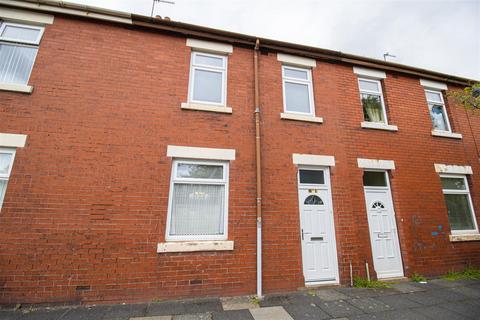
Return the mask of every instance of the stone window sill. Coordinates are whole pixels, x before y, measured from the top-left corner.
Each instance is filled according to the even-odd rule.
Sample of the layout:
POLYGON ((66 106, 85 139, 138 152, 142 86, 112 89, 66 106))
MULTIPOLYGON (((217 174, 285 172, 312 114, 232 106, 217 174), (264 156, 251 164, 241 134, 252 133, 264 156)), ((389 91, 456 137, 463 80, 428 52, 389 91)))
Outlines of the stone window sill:
POLYGON ((462 139, 462 134, 449 132, 447 131, 440 131, 432 130, 431 132, 432 136, 449 138, 456 139, 462 139))
POLYGON ((281 119, 299 121, 309 122, 318 123, 323 123, 323 118, 321 117, 317 117, 309 115, 302 115, 286 113, 281 113, 280 116, 281 119))
POLYGON ((383 123, 375 122, 369 122, 365 121, 361 123, 361 127, 367 129, 372 129, 390 131, 398 131, 398 127, 395 125, 391 125, 383 123))
POLYGON ((457 234, 453 235, 453 234, 449 236, 451 242, 457 242, 476 241, 480 241, 480 234, 476 233, 477 234, 457 234))
POLYGON ((33 89, 33 87, 28 85, 16 84, 14 84, 0 83, 0 90, 3 91, 19 92, 24 93, 32 93, 33 89))
POLYGON ((232 109, 231 107, 212 105, 203 104, 191 103, 182 103, 181 105, 181 109, 190 110, 204 111, 222 113, 226 113, 230 114, 232 113, 232 109))
POLYGON ((157 248, 157 253, 187 252, 215 251, 232 251, 234 248, 234 241, 174 241, 168 242, 158 243, 157 248))

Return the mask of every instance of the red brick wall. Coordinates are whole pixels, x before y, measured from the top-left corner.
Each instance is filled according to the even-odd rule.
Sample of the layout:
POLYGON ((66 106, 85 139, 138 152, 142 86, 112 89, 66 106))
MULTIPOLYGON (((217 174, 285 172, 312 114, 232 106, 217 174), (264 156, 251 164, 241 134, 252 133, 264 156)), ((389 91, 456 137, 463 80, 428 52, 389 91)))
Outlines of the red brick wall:
MULTIPOLYGON (((35 87, 32 95, 0 92, 0 132, 28 134, 27 146, 18 150, 0 218, 0 303, 78 302, 85 303, 152 300, 191 296, 255 294, 255 185, 252 50, 236 47, 228 62, 228 105, 233 108, 233 115, 181 110, 179 105, 187 99, 190 54, 184 38, 111 24, 57 16, 53 25, 47 26, 29 83, 35 87), (164 240, 171 165, 165 150, 168 144, 236 149, 236 159, 230 163, 229 239, 235 241, 235 250, 231 252, 156 254, 156 244, 164 240)), ((475 173, 480 172, 480 167, 465 112, 450 105, 450 117, 456 131, 464 135, 463 141, 431 137, 431 126, 423 90, 418 79, 389 73, 385 83, 390 122, 400 128, 396 133, 361 129, 362 114, 356 78, 349 66, 318 61, 313 73, 317 116, 324 117, 324 124, 303 123, 279 119, 282 111, 281 66, 274 53, 260 56, 260 83, 262 108, 264 244, 264 284, 266 293, 303 287, 296 176, 291 153, 335 155, 336 165, 331 172, 336 233, 341 282, 348 283, 348 263, 352 261, 355 274, 364 275, 364 260, 372 262, 362 183, 362 171, 357 168, 356 157, 395 160, 397 169, 390 174, 405 269, 408 275, 414 271, 428 275, 436 275, 469 262, 480 265, 478 242, 452 244, 448 240, 449 226, 439 180, 432 163, 471 164, 475 173), (432 236, 438 225, 444 226, 439 236, 432 236)), ((480 204, 480 179, 476 173, 471 179, 473 201, 480 204)), ((480 142, 480 121, 478 115, 469 117, 477 138, 480 142)))

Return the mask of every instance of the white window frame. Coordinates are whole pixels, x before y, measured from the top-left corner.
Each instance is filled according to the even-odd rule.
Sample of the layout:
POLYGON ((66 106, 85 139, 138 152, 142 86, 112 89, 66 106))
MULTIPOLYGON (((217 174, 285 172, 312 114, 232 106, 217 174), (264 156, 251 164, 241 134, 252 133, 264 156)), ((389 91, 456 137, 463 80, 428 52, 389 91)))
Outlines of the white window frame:
MULTIPOLYGON (((7 148, 0 148, 0 153, 7 153, 12 155, 10 164, 8 172, 4 174, 0 173, 0 180, 6 181, 6 185, 4 189, 3 194, 0 194, 0 199, 4 199, 8 185, 8 183, 12 170, 15 158, 16 151, 15 149, 7 148)), ((3 201, 1 201, 0 204, 0 211, 3 205, 3 201)))
POLYGON ((228 209, 229 197, 228 199, 229 191, 229 162, 227 161, 180 159, 176 159, 172 161, 172 168, 170 184, 168 208, 165 237, 166 241, 184 241, 207 240, 228 240, 228 209), (212 185, 224 185, 225 198, 224 205, 224 221, 223 225, 224 227, 223 234, 219 235, 170 235, 170 227, 172 215, 174 187, 175 184, 199 184, 203 185, 207 184, 212 185), (223 166, 223 179, 211 179, 189 178, 177 178, 177 172, 178 164, 187 164, 208 165, 223 166))
POLYGON ((447 130, 440 130, 433 127, 433 122, 432 125, 432 130, 436 132, 447 132, 452 133, 452 130, 445 104, 443 97, 443 93, 441 90, 425 89, 425 96, 427 103, 429 112, 429 116, 431 121, 431 111, 432 105, 441 105, 445 117, 447 128, 447 130), (436 101, 429 100, 427 96, 427 92, 431 93, 438 94, 440 95, 441 103, 440 103, 436 101))
MULTIPOLYGON (((467 195, 468 203, 469 204, 472 217, 474 223, 475 229, 465 230, 455 230, 451 229, 452 235, 463 234, 473 234, 478 233, 478 226, 474 209, 473 203, 471 197, 468 181, 467 177, 465 175, 445 174, 439 174, 440 178, 456 178, 463 179, 466 188, 465 190, 449 189, 444 189, 442 184, 442 194, 460 194, 467 195)), ((445 203, 445 197, 444 200, 445 203)), ((448 218, 448 212, 447 216, 448 218)), ((446 207, 446 202, 445 205, 446 207)), ((448 211, 448 207, 447 210, 448 211)))
POLYGON ((22 44, 29 44, 38 46, 43 35, 44 31, 44 27, 33 25, 15 23, 3 21, 1 22, 0 23, 0 41, 13 42, 13 43, 22 44), (39 31, 38 38, 34 41, 21 40, 13 38, 2 37, 1 35, 7 26, 17 27, 26 29, 30 29, 39 31))
POLYGON ((305 68, 297 67, 289 65, 282 65, 282 85, 283 97, 284 113, 303 115, 306 115, 315 117, 315 107, 313 90, 312 73, 311 68, 305 68), (286 85, 285 87, 286 82, 298 84, 307 85, 308 89, 309 99, 309 107, 310 111, 307 113, 303 112, 293 111, 287 110, 286 97, 286 85), (285 69, 288 69, 305 72, 307 73, 307 80, 301 80, 303 79, 289 77, 285 75, 285 69))
POLYGON ((188 99, 190 103, 195 103, 209 105, 222 106, 226 106, 227 84, 227 75, 228 59, 227 55, 216 54, 208 53, 201 51, 192 51, 191 55, 189 85, 188 99), (196 69, 201 70, 214 72, 222 74, 222 88, 221 92, 222 94, 220 103, 210 101, 196 100, 194 98, 194 94, 195 72, 196 69), (221 58, 223 62, 223 67, 216 67, 200 64, 195 64, 195 57, 198 55, 216 58, 221 58))
POLYGON ((357 80, 360 94, 360 101, 362 109, 363 120, 364 122, 373 123, 382 123, 388 125, 388 119, 383 94, 383 88, 381 80, 368 78, 366 77, 359 76, 357 80), (384 122, 379 122, 369 121, 365 120, 363 112, 363 107, 362 94, 376 95, 381 97, 380 98, 381 102, 382 112, 384 118, 384 122), (368 90, 362 89, 360 85, 360 81, 364 81, 368 82, 375 83, 379 86, 379 91, 368 90))

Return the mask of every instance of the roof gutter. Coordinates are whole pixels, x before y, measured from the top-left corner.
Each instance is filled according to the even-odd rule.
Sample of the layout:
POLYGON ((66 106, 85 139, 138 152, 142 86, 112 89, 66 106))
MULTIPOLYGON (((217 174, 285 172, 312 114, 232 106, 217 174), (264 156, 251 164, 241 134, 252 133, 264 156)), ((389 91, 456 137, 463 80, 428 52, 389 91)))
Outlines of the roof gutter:
POLYGON ((0 5, 43 11, 60 13, 132 25, 195 37, 229 43, 242 46, 255 47, 256 39, 260 40, 261 48, 278 52, 287 53, 322 60, 352 65, 356 65, 396 72, 428 79, 460 85, 469 85, 473 82, 478 82, 478 80, 465 78, 395 63, 344 53, 337 51, 290 43, 269 39, 260 38, 248 35, 220 30, 206 27, 129 13, 61 1, 47 0, 0 0, 0 5))

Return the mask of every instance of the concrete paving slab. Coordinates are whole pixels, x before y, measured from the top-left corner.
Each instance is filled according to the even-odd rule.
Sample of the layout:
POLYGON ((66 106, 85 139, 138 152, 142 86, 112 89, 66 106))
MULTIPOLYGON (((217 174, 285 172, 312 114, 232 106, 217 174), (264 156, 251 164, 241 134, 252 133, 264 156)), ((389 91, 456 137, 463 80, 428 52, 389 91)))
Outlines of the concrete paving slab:
POLYGON ((430 307, 426 307, 415 309, 414 308, 414 312, 419 313, 428 317, 432 319, 439 320, 453 320, 451 319, 460 320, 465 320, 470 319, 456 312, 452 311, 442 308, 439 306, 428 306, 430 307))
POLYGON ((245 309, 246 310, 232 310, 221 312, 216 312, 212 313, 212 316, 213 320, 254 320, 253 316, 252 315, 249 310, 245 309))
POLYGON ((283 307, 277 306, 275 307, 267 307, 263 308, 251 309, 250 312, 255 320, 274 320, 272 319, 279 320, 294 320, 285 310, 283 307))
POLYGON ((33 310, 29 312, 25 312, 23 311, 22 310, 21 315, 22 316, 17 319, 26 320, 57 320, 61 318, 65 314, 70 310, 68 309, 63 308, 59 309, 45 309, 33 310))
POLYGON ((348 296, 335 289, 320 289, 315 291, 316 295, 319 299, 323 301, 327 301, 344 300, 348 298, 348 296))
POLYGON ((442 308, 458 313, 464 316, 469 317, 473 319, 478 319, 480 312, 480 303, 476 303, 471 301, 463 301, 461 302, 452 302, 441 305, 442 308))
POLYGON ((355 298, 360 299, 358 298, 376 297, 381 296, 398 294, 399 292, 396 290, 392 288, 391 289, 387 288, 382 289, 368 288, 356 288, 347 287, 343 288, 340 288, 334 289, 350 297, 351 298, 355 298))
POLYGON ((413 285, 409 282, 399 282, 401 283, 391 284, 392 288, 402 293, 409 293, 413 292, 426 291, 426 289, 416 286, 413 285))
POLYGON ((5 320, 16 320, 20 318, 22 314, 18 311, 8 310, 0 310, 0 319, 5 320))
POLYGON ((86 320, 84 319, 93 320, 100 320, 104 317, 106 313, 110 308, 110 306, 93 306, 91 307, 79 307, 73 308, 62 317, 62 320, 86 320))
POLYGON ((153 316, 149 317, 137 317, 131 318, 128 320, 172 320, 172 316, 153 316))
POLYGON ((392 311, 389 311, 372 314, 365 314, 349 317, 350 320, 368 320, 372 319, 379 320, 429 320, 430 318, 418 313, 414 312, 410 310, 396 310, 392 311))
POLYGON ((444 303, 448 302, 445 299, 434 295, 432 295, 430 291, 428 292, 424 291, 426 292, 417 292, 406 294, 405 297, 406 298, 410 300, 421 304, 430 306, 431 305, 435 305, 444 303))
POLYGON ((421 307, 422 305, 418 303, 408 299, 404 297, 404 294, 399 294, 395 295, 391 295, 375 298, 395 309, 403 310, 409 308, 421 307))
POLYGON ((449 288, 451 289, 434 290, 428 293, 430 294, 450 302, 467 300, 469 297, 463 294, 453 290, 453 288, 449 288))
POLYGON ((132 317, 140 317, 145 315, 148 304, 126 304, 124 305, 115 305, 110 307, 106 312, 102 320, 127 320, 132 317))
POLYGON ((250 309, 259 308, 259 304, 258 303, 254 303, 254 300, 250 297, 246 296, 242 296, 240 297, 233 297, 221 298, 221 303, 224 311, 225 310, 235 310, 250 309))
POLYGON ((153 316, 172 315, 176 315, 180 314, 185 313, 185 309, 183 304, 178 302, 160 302, 158 303, 153 303, 149 304, 146 310, 146 316, 153 316))
POLYGON ((195 314, 189 314, 179 315, 173 316, 172 320, 212 320, 212 314, 210 313, 199 313, 195 314))
POLYGON ((361 314, 364 312, 349 303, 345 300, 338 300, 336 301, 322 302, 318 304, 318 308, 319 307, 328 314, 333 317, 341 318, 342 317, 348 317, 354 315, 361 314))
POLYGON ((266 295, 259 303, 261 308, 267 307, 280 306, 288 304, 290 304, 292 299, 290 296, 286 295, 266 295))
POLYGON ((431 282, 430 281, 426 283, 414 282, 410 282, 409 284, 418 288, 426 290, 426 291, 431 290, 438 290, 442 288, 443 287, 439 285, 431 282))
POLYGON ((454 292, 457 292, 466 296, 470 298, 479 299, 480 299, 480 290, 476 290, 470 287, 466 286, 464 287, 458 287, 452 288, 450 289, 454 292))
POLYGON ((305 304, 292 304, 284 306, 284 309, 296 320, 302 320, 319 319, 317 320, 325 319, 329 319, 331 315, 329 315, 319 308, 314 304, 309 305, 305 304))
POLYGON ((359 299, 352 299, 348 301, 353 305, 366 313, 374 313, 392 310, 394 309, 390 306, 386 304, 381 301, 374 298, 363 298, 359 299))

